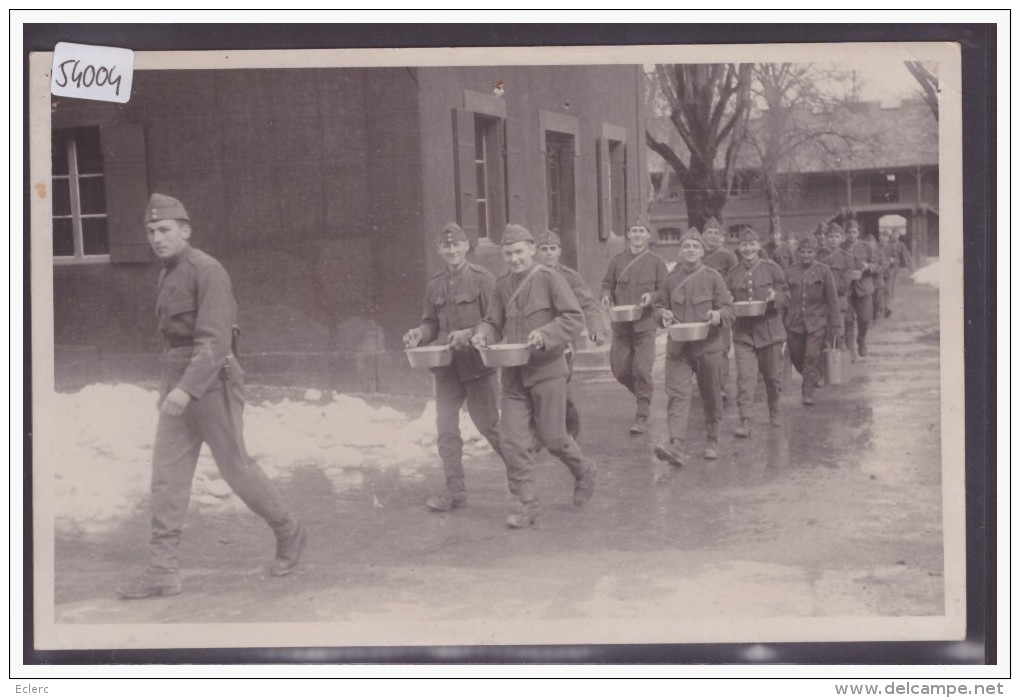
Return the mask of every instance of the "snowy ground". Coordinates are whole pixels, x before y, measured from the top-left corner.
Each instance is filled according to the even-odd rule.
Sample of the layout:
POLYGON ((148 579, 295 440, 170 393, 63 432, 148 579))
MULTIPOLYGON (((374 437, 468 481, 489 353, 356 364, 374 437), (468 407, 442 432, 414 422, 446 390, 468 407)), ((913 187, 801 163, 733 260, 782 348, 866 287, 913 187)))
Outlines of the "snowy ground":
MULTIPOLYGON (((356 397, 342 394, 328 395, 309 389, 302 401, 263 402, 245 407, 245 440, 249 453, 272 478, 286 478, 297 467, 318 467, 338 490, 359 486, 366 469, 396 467, 406 476, 415 476, 419 470, 439 467, 435 443, 435 404, 429 401, 421 415, 406 415, 388 406, 374 407, 356 397)), ((153 443, 157 418, 156 392, 125 384, 94 384, 74 394, 55 394, 53 401, 58 434, 54 462, 56 520, 58 528, 99 531, 114 525, 147 503, 153 443)), ((207 447, 203 447, 193 487, 193 505, 208 507, 243 506, 220 477, 207 447)), ((463 411, 460 425, 467 453, 490 449, 463 411)))
POLYGON ((940 277, 943 273, 943 268, 939 258, 922 258, 922 265, 911 276, 912 280, 917 283, 937 287, 939 286, 940 277))

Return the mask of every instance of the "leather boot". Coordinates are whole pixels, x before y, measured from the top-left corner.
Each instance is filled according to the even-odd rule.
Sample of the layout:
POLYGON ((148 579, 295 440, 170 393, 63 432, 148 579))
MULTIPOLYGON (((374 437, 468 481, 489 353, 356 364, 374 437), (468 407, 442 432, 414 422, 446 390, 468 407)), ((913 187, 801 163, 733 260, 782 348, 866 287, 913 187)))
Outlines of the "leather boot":
POLYGON ((120 599, 141 599, 156 596, 172 596, 181 593, 182 587, 177 570, 151 567, 147 567, 143 572, 134 578, 117 586, 114 590, 120 599))
POLYGON ((277 543, 275 560, 271 564, 269 569, 271 576, 285 576, 291 573, 298 563, 307 539, 307 531, 295 518, 291 517, 283 524, 274 528, 277 543))

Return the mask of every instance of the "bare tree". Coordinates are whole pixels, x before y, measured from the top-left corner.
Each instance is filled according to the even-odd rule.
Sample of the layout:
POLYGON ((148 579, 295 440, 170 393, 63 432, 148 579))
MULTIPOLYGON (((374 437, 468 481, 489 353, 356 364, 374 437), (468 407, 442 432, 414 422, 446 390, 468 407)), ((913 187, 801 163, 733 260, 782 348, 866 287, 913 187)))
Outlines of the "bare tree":
POLYGON ((821 151, 831 159, 838 160, 856 145, 870 146, 868 134, 861 132, 854 120, 847 118, 847 106, 853 102, 855 76, 813 64, 768 63, 755 65, 752 91, 754 116, 744 133, 744 142, 756 157, 758 179, 768 206, 770 234, 781 227, 780 216, 782 205, 798 188, 795 163, 798 155, 821 151))
POLYGON ((926 65, 922 62, 916 61, 905 61, 904 65, 919 84, 922 90, 922 97, 930 109, 936 121, 939 121, 939 107, 938 98, 940 89, 937 75, 926 65))
POLYGON ((666 138, 661 140, 646 129, 646 144, 670 165, 683 187, 689 224, 700 229, 709 217, 722 218, 722 210, 728 200, 751 101, 750 96, 753 64, 671 64, 655 66, 655 85, 667 105, 669 120, 679 137, 683 147, 673 147, 666 138), (717 162, 722 152, 722 163, 717 162))

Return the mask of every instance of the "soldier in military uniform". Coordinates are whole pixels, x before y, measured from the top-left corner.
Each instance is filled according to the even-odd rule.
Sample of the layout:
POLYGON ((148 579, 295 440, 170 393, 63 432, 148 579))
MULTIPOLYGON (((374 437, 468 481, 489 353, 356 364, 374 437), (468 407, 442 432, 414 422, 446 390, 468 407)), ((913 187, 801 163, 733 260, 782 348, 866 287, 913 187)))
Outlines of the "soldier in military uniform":
MULTIPOLYGON (((607 339, 606 324, 603 310, 578 272, 560 262, 562 250, 561 240, 555 232, 546 230, 538 241, 538 261, 562 274, 567 281, 582 309, 588 340, 601 347, 607 339)), ((568 392, 566 412, 566 422, 568 434, 576 440, 580 431, 580 416, 573 399, 572 362, 573 347, 569 345, 565 354, 570 372, 568 379, 568 392)))
POLYGON ((765 316, 737 317, 733 326, 733 338, 737 369, 737 403, 741 423, 734 433, 739 437, 750 436, 751 424, 750 413, 759 371, 764 379, 770 422, 774 426, 781 425, 779 399, 782 387, 782 346, 787 336, 780 316, 789 303, 789 290, 783 271, 776 262, 760 258, 760 241, 756 231, 747 227, 741 234, 739 249, 742 262, 728 273, 726 283, 735 301, 768 301, 765 316))
POLYGON ((873 276, 875 290, 874 294, 872 322, 876 324, 888 315, 887 290, 887 277, 891 262, 885 252, 884 247, 888 240, 888 233, 885 233, 884 239, 880 242, 872 235, 866 236, 865 242, 871 249, 879 269, 873 276))
MULTIPOLYGON (((703 264, 719 272, 724 280, 730 269, 738 265, 738 260, 735 254, 723 244, 724 240, 720 223, 715 217, 710 217, 704 225, 704 232, 702 236, 705 250, 703 264)), ((728 324, 720 327, 721 342, 723 347, 720 362, 721 372, 720 385, 723 409, 729 404, 730 384, 730 357, 732 350, 732 328, 728 324)), ((690 228, 692 232, 697 232, 696 228, 690 228)))
POLYGON ((783 231, 778 226, 772 231, 770 241, 763 245, 762 249, 770 260, 774 261, 784 270, 795 263, 795 258, 793 250, 785 243, 783 231))
POLYGON ((465 403, 472 421, 497 454, 502 455, 498 425, 497 370, 484 366, 476 348, 469 343, 476 326, 488 311, 495 285, 495 276, 486 269, 467 260, 470 243, 461 227, 451 221, 441 230, 437 248, 447 267, 431 278, 427 285, 421 324, 409 330, 402 338, 406 347, 432 344, 451 346, 454 355, 452 365, 433 368, 436 411, 437 446, 443 465, 446 483, 444 491, 425 502, 430 511, 444 512, 465 506, 467 501, 463 463, 463 443, 459 426, 461 408, 465 403))
POLYGON ((601 300, 604 307, 608 309, 614 305, 636 305, 644 308, 641 317, 634 322, 612 322, 612 341, 610 349, 610 365, 614 377, 636 397, 636 416, 629 430, 634 435, 647 433, 647 423, 653 391, 651 375, 655 356, 655 342, 656 330, 649 305, 652 296, 664 283, 667 272, 666 261, 649 250, 651 232, 640 217, 627 230, 628 248, 614 257, 610 262, 603 280, 601 300))
POLYGON ((832 273, 837 291, 839 306, 843 317, 844 331, 837 339, 837 345, 841 347, 846 346, 851 352, 851 356, 856 357, 856 348, 849 339, 854 336, 855 320, 849 300, 849 295, 852 282, 851 274, 856 268, 856 262, 852 255, 843 248, 844 236, 843 227, 834 222, 829 225, 825 240, 826 244, 820 253, 822 263, 829 267, 832 273))
POLYGON ((535 260, 536 248, 532 234, 522 225, 507 224, 501 248, 511 270, 497 280, 493 302, 470 340, 479 349, 500 340, 513 344, 527 344, 531 350, 529 362, 525 365, 501 369, 501 401, 500 438, 511 492, 519 498, 520 507, 506 519, 509 528, 524 528, 534 523, 538 515, 538 495, 535 483, 532 444, 532 424, 543 446, 566 465, 574 479, 573 504, 582 508, 594 493, 596 465, 584 456, 576 442, 567 432, 565 422, 568 370, 564 352, 569 343, 582 331, 584 315, 565 277, 535 260))
POLYGON ((297 564, 307 539, 306 529, 290 514, 264 472, 248 458, 243 441, 243 374, 231 346, 237 311, 228 275, 217 260, 190 246, 191 220, 182 203, 171 197, 153 193, 148 203, 145 220, 150 245, 164 265, 159 281, 156 313, 165 348, 162 357, 158 421, 153 452, 151 536, 148 567, 137 577, 117 587, 117 594, 126 600, 181 593, 179 574, 178 550, 199 452, 203 443, 208 444, 221 475, 242 501, 270 525, 276 536, 276 557, 268 569, 272 576, 288 575, 297 564))
POLYGON ((697 383, 705 416, 707 435, 704 458, 718 459, 718 427, 722 413, 721 393, 718 385, 722 352, 721 329, 733 322, 732 298, 720 273, 703 263, 704 245, 701 235, 692 227, 680 239, 680 261, 669 274, 663 286, 652 299, 653 321, 665 328, 674 323, 710 322, 708 337, 703 340, 681 342, 668 338, 665 365, 665 386, 667 398, 667 414, 668 440, 656 446, 654 452, 658 459, 679 467, 690 458, 685 447, 694 380, 697 383))
POLYGON ((802 401, 804 405, 814 405, 814 392, 821 376, 820 361, 823 349, 828 339, 844 335, 844 326, 836 284, 831 269, 816 260, 817 244, 813 237, 806 237, 798 242, 798 263, 786 270, 785 274, 790 290, 790 303, 782 317, 787 333, 787 344, 793 366, 803 376, 802 401))
POLYGON ((888 291, 889 311, 886 315, 891 314, 891 302, 895 297, 897 281, 900 269, 905 267, 912 272, 914 268, 912 257, 908 248, 901 238, 902 231, 898 232, 894 231, 891 235, 886 251, 891 263, 888 280, 888 291))
MULTIPOLYGON (((866 338, 874 315, 875 276, 881 273, 879 258, 868 243, 860 239, 860 228, 856 220, 850 219, 847 228, 847 240, 843 247, 854 257, 856 268, 862 271, 862 278, 851 282, 849 295, 850 307, 856 322, 856 346, 857 354, 862 357, 867 356, 866 338)), ((853 336, 848 336, 847 341, 853 344, 853 336)))

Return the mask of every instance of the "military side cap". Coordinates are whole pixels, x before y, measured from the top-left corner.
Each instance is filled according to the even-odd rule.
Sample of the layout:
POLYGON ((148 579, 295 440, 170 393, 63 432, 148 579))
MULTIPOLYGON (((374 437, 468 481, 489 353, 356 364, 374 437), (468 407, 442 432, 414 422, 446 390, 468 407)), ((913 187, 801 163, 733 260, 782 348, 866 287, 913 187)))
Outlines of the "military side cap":
POLYGON ((697 228, 692 226, 682 235, 679 241, 681 244, 687 240, 695 240, 703 246, 704 242, 702 237, 697 228))
POLYGON ((536 242, 540 245, 554 245, 562 247, 562 243, 560 237, 554 232, 546 229, 539 237, 536 242))
POLYGON ((523 226, 518 224, 510 223, 505 227, 502 244, 507 245, 525 241, 534 243, 534 238, 529 230, 523 226))
POLYGON ((814 237, 808 236, 800 237, 797 243, 797 250, 818 250, 818 242, 814 237))
POLYGON ((747 226, 741 230, 739 240, 741 242, 761 242, 758 233, 751 227, 747 226))
POLYGON ((642 227, 648 230, 650 230, 649 224, 647 220, 644 216, 639 215, 634 218, 628 226, 628 230, 638 227, 642 227))
POLYGON ((468 237, 460 226, 453 222, 449 222, 444 226, 439 235, 439 243, 454 242, 468 241, 468 237))
POLYGON ((827 234, 838 233, 841 235, 845 234, 843 228, 837 223, 833 222, 828 226, 827 234))
POLYGON ((709 232, 707 231, 713 230, 721 232, 721 225, 719 221, 713 216, 706 221, 704 225, 704 232, 709 232))
POLYGON ((191 222, 189 216, 181 202, 175 198, 157 193, 153 193, 150 197, 146 211, 145 222, 153 222, 168 219, 177 219, 191 222))

